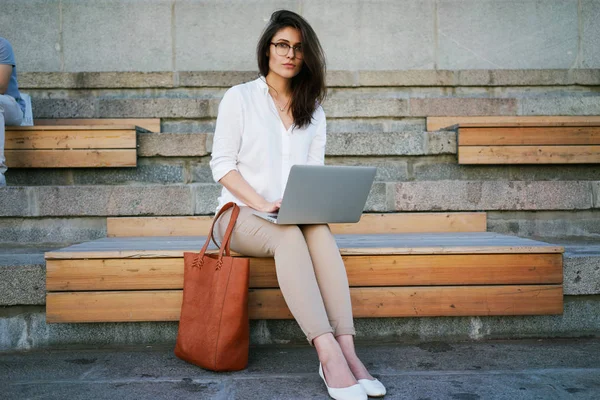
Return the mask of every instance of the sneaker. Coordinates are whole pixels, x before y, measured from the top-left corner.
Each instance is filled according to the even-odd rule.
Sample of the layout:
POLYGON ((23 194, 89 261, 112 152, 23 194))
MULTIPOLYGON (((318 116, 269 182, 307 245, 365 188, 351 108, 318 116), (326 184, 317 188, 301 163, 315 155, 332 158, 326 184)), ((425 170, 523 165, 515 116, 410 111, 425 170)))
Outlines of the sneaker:
POLYGON ((6 180, 4 174, 0 173, 0 187, 5 187, 6 185, 6 180))

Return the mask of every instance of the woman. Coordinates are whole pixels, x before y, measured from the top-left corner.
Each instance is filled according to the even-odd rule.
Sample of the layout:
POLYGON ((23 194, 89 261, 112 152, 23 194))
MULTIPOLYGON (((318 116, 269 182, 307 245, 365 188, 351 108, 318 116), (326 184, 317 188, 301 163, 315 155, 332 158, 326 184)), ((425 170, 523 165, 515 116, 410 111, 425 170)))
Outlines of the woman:
MULTIPOLYGON (((295 164, 324 164, 326 123, 324 112, 320 104, 326 96, 324 55, 316 34, 307 22, 297 14, 286 10, 274 12, 257 45, 258 64, 261 76, 254 81, 233 87, 226 92, 220 104, 213 145, 211 167, 214 179, 224 185, 217 210, 231 200, 242 206, 230 242, 231 250, 253 257, 274 257, 279 285, 288 306, 310 343, 316 348, 320 362, 319 371, 332 398, 339 399, 366 399, 367 394, 381 396, 385 394, 384 386, 371 376, 356 355, 353 341, 354 329, 347 276, 337 245, 327 225, 276 225, 253 215, 253 211, 273 212, 278 210, 291 166, 295 164)), ((221 240, 231 215, 228 210, 217 224, 214 235, 221 240)))

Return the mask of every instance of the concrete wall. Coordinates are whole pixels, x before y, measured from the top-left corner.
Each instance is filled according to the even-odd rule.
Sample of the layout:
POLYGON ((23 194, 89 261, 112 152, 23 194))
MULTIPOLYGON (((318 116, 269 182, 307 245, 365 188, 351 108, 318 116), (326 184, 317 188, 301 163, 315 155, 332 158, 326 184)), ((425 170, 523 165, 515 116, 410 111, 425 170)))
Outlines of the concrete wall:
POLYGON ((256 70, 254 48, 261 31, 273 11, 284 7, 304 15, 319 35, 327 55, 329 68, 334 70, 539 69, 600 68, 600 0, 383 0, 379 1, 347 0, 318 1, 314 0, 205 0, 1 0, 0 5, 0 35, 9 39, 14 45, 20 70, 46 72, 256 70))

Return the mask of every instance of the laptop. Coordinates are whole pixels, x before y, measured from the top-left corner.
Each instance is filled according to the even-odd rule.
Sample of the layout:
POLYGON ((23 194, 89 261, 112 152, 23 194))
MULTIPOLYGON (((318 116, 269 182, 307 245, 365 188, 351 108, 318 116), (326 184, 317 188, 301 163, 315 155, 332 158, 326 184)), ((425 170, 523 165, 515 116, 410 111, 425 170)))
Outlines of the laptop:
POLYGON ((376 174, 376 167, 293 165, 290 172, 280 208, 277 213, 262 213, 255 210, 254 214, 275 224, 354 223, 360 219, 376 174))

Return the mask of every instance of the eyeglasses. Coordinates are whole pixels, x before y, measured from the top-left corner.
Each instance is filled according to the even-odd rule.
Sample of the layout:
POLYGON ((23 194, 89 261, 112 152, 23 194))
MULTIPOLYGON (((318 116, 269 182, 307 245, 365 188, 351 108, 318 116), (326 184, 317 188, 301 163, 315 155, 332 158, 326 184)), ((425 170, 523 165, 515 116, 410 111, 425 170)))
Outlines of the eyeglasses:
POLYGON ((298 45, 293 47, 286 43, 282 42, 277 43, 271 42, 271 44, 275 46, 276 50, 276 53, 280 56, 287 56, 289 53, 290 48, 293 49, 293 53, 295 57, 299 59, 303 59, 303 49, 301 45, 298 45))

